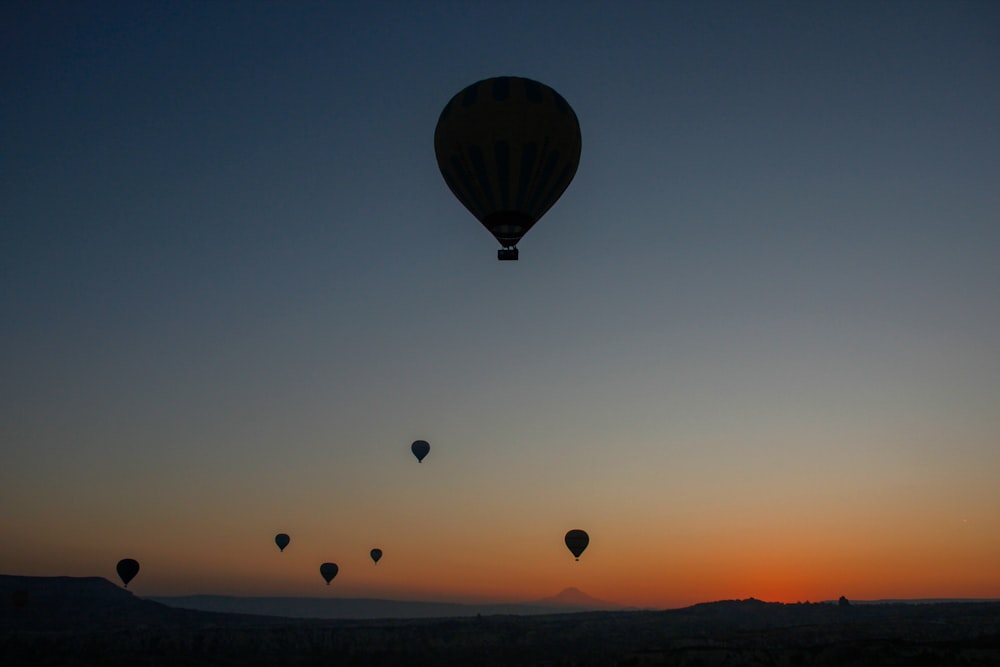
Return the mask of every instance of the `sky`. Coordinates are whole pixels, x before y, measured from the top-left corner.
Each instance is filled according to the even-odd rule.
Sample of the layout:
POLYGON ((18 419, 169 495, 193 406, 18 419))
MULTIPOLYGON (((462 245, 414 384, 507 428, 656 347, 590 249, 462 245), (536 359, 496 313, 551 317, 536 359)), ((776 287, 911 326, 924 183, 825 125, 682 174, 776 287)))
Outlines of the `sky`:
POLYGON ((1000 596, 1000 4, 917 2, 6 2, 0 15, 0 573, 115 577, 115 562, 129 556, 142 564, 129 589, 139 595, 230 594, 506 601, 538 599, 570 586, 620 604, 666 608, 719 599, 805 600, 1000 596), (475 81, 498 75, 528 76, 555 88, 575 109, 584 139, 579 171, 561 199, 521 241, 519 262, 497 262, 495 240, 452 196, 436 165, 432 138, 439 113, 453 95, 475 81), (562 542, 572 528, 588 530, 592 542, 577 563, 562 542), (415 438, 430 441, 430 455, 419 464, 408 449, 415 438), (324 560, 341 567, 329 589, 317 571, 324 560), (292 536, 284 554, 272 542, 278 531, 292 536))

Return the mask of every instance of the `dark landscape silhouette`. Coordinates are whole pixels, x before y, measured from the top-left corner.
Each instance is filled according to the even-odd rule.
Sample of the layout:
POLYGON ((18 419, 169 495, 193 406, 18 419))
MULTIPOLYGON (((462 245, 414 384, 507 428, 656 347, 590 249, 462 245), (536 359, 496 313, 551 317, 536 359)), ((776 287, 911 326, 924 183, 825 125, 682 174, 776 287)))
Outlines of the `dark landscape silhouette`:
POLYGON ((481 615, 532 615, 589 611, 607 611, 623 609, 621 605, 593 598, 573 587, 550 597, 522 603, 471 604, 467 603, 392 600, 364 598, 294 597, 255 597, 204 595, 180 596, 154 596, 149 599, 174 607, 204 611, 304 618, 359 619, 463 617, 481 615))
MULTIPOLYGON (((5 665, 176 665, 827 665, 1000 665, 1000 601, 856 604, 844 598, 832 602, 785 604, 750 599, 713 602, 667 611, 638 610, 554 612, 560 603, 591 600, 574 589, 528 607, 549 607, 549 612, 534 615, 503 613, 427 618, 339 619, 301 618, 203 611, 180 608, 140 598, 102 578, 0 576, 0 661, 5 665)), ((226 600, 220 596, 194 596, 201 599, 226 600)))

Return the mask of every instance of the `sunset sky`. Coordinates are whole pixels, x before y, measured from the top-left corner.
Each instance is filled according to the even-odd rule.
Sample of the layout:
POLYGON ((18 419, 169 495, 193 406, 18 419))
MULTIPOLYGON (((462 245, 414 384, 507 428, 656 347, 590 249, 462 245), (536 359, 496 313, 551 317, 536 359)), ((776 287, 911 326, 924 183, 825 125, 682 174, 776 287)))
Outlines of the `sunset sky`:
POLYGON ((115 577, 115 562, 133 556, 143 568, 128 589, 139 595, 299 595, 439 600, 531 600, 571 587, 623 604, 662 607, 749 596, 775 601, 1000 596, 1000 2, 399 2, 4 2, 0 19, 0 574, 115 577), (435 163, 432 134, 443 105, 467 84, 500 74, 535 78, 562 93, 578 115, 584 140, 579 171, 562 198, 521 242, 519 262, 497 262, 495 241, 450 193, 435 163), (572 527, 589 531, 591 544, 577 563, 561 541, 572 527), (317 571, 323 561, 337 562, 341 572, 328 588, 317 571), (433 447, 421 464, 408 451, 418 437, 433 447), (272 542, 278 531, 292 536, 284 554, 272 542))

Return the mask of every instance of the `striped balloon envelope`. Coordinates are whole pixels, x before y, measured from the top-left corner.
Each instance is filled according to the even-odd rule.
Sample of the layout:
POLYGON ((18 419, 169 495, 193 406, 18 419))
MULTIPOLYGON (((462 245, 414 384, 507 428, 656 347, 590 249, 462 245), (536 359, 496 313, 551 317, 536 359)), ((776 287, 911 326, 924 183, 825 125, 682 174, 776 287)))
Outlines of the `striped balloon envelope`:
POLYGON ((497 252, 500 259, 517 259, 517 244, 528 230, 550 209, 567 188, 578 168, 582 143, 579 122, 572 108, 560 94, 542 83, 521 77, 496 77, 474 83, 455 95, 441 112, 435 132, 435 151, 439 167, 449 188, 462 203, 504 247, 497 252))

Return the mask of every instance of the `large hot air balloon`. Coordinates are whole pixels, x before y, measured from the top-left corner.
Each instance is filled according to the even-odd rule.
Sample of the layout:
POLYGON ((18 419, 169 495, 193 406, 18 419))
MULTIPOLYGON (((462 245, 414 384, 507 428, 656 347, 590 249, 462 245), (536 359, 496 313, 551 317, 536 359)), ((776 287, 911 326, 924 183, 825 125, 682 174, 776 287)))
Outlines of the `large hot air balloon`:
POLYGON ((275 536, 274 540, 280 551, 283 551, 287 547, 290 542, 290 537, 284 533, 280 533, 275 536))
POLYGON ((412 453, 420 463, 427 456, 430 450, 430 446, 428 442, 423 440, 417 440, 412 443, 411 448, 412 453))
POLYGON ((578 562, 580 556, 587 547, 589 543, 589 536, 584 530, 574 529, 567 532, 565 536, 565 543, 567 547, 572 553, 578 562))
POLYGON ((434 138, 437 161, 447 185, 459 200, 503 246, 498 252, 498 260, 518 259, 517 243, 562 195, 577 171, 582 145, 580 126, 574 111, 561 95, 542 83, 521 77, 496 77, 473 83, 453 97, 440 114, 434 138))
POLYGON ((139 571, 140 567, 138 562, 134 559, 130 558, 126 558, 119 561, 116 566, 117 572, 122 581, 125 588, 127 588, 128 583, 134 578, 139 571))
POLYGON ((339 570, 338 566, 336 564, 327 562, 322 564, 320 567, 320 573, 328 586, 332 580, 337 574, 339 570))
POLYGON ((381 558, 383 554, 382 550, 378 548, 373 548, 370 552, 370 556, 376 565, 381 558))

